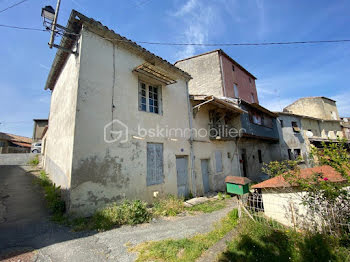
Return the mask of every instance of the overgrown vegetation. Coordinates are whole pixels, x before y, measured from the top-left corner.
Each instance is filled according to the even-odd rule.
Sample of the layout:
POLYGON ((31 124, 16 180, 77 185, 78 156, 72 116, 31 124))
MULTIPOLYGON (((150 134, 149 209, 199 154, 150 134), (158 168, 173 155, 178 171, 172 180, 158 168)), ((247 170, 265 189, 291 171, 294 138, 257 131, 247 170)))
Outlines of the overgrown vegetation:
POLYGON ((212 200, 193 206, 184 208, 188 211, 193 212, 198 212, 209 213, 222 209, 226 206, 226 204, 224 200, 212 200))
POLYGON ((41 171, 39 177, 38 182, 42 187, 44 189, 45 197, 47 204, 48 207, 52 213, 54 218, 59 219, 64 214, 65 210, 65 203, 62 198, 61 195, 61 189, 59 185, 58 187, 53 183, 52 183, 45 171, 41 171))
POLYGON ((205 251, 226 235, 230 231, 236 226, 238 219, 238 213, 237 209, 233 209, 226 217, 216 224, 214 230, 205 234, 200 234, 193 237, 176 240, 172 239, 154 242, 147 242, 132 248, 130 248, 130 251, 140 253, 136 261, 195 261, 205 251))
POLYGON ((157 199, 154 203, 153 210, 153 214, 156 216, 175 216, 180 213, 184 212, 184 199, 171 195, 165 196, 167 197, 157 199))
POLYGON ((299 166, 298 165, 302 160, 303 159, 299 158, 295 160, 294 160, 272 161, 268 163, 264 163, 262 168, 262 172, 263 172, 270 176, 271 178, 277 176, 290 172, 294 172, 299 170, 299 166))
POLYGON ((274 229, 265 224, 261 224, 245 218, 240 225, 240 234, 229 243, 226 251, 219 256, 219 261, 224 262, 232 261, 245 262, 256 261, 265 262, 296 261, 294 262, 331 261, 349 261, 350 255, 349 249, 341 245, 339 239, 325 234, 313 233, 299 233, 289 229, 279 230, 274 229))
MULTIPOLYGON (((305 177, 300 176, 300 170, 297 165, 299 161, 276 162, 272 162, 264 167, 264 171, 272 176, 281 175, 291 184, 298 187, 301 191, 308 192, 302 196, 302 203, 307 207, 312 217, 318 217, 322 219, 322 229, 333 232, 340 237, 345 238, 350 243, 350 231, 348 226, 350 222, 350 196, 349 192, 346 188, 350 183, 350 156, 346 148, 346 140, 338 140, 338 143, 322 143, 322 148, 311 147, 311 157, 315 159, 317 165, 329 165, 339 172, 344 179, 346 183, 335 183, 330 181, 327 176, 328 174, 315 173, 311 176, 305 177)), ((319 223, 316 219, 312 221, 314 229, 319 230, 319 223)))
POLYGON ((39 156, 38 155, 34 155, 36 156, 28 162, 29 165, 34 166, 38 166, 39 162, 39 156))

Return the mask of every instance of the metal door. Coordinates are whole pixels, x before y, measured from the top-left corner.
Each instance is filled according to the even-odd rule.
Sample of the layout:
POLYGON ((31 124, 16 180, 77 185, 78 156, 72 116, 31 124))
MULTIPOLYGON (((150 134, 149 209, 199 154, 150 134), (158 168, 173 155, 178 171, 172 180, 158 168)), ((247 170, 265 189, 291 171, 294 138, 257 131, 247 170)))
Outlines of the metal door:
POLYGON ((206 193, 210 191, 209 182, 209 176, 208 163, 208 159, 202 159, 201 161, 201 165, 202 177, 203 183, 204 193, 206 193))
POLYGON ((179 157, 176 157, 176 164, 177 176, 177 180, 178 196, 180 197, 184 197, 188 196, 189 193, 188 188, 188 162, 187 157, 183 156, 179 157))

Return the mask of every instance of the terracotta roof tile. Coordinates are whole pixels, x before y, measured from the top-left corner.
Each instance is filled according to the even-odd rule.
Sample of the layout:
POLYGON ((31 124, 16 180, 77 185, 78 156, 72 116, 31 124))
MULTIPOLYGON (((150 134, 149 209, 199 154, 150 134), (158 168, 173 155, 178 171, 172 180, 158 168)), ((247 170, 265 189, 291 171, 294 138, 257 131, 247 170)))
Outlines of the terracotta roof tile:
MULTIPOLYGON (((310 168, 302 169, 300 170, 300 174, 301 178, 311 178, 311 176, 315 173, 319 173, 323 174, 327 177, 330 182, 344 182, 347 180, 342 177, 340 173, 330 166, 321 166, 310 168)), ((251 187, 255 189, 260 188, 258 189, 267 188, 279 188, 292 187, 292 185, 285 180, 282 175, 280 175, 262 182, 251 187)))

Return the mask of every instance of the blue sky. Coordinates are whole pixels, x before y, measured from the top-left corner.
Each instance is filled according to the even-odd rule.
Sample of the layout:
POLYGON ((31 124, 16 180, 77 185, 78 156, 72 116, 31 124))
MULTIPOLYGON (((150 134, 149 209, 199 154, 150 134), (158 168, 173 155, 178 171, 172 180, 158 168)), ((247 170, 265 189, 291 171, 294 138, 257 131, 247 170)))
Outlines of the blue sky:
MULTIPOLYGON (((100 21, 117 32, 135 41, 214 43, 316 40, 350 39, 350 1, 302 0, 267 1, 259 0, 165 0, 94 1, 80 0, 62 0, 59 19, 59 23, 65 26, 71 9, 75 9, 90 17, 100 21)), ((260 103, 271 110, 279 110, 301 96, 327 96, 336 99, 341 116, 350 116, 350 92, 348 76, 350 75, 350 43, 309 45, 245 47, 223 47, 223 50, 257 77, 257 86, 260 103)), ((32 136, 33 118, 47 118, 49 112, 50 92, 43 89, 56 50, 48 48, 49 33, 45 32, 28 31, 0 28, 1 35, 0 64, 0 131, 28 136, 32 136)), ((31 0, 0 14, 0 24, 42 28, 42 20, 40 16, 41 8, 46 5, 56 6, 56 1, 52 0, 41 1, 31 0)), ((142 45, 146 48, 171 62, 196 54, 215 49, 212 47, 142 45)), ((0 0, 0 10, 17 2, 16 0, 0 0)))

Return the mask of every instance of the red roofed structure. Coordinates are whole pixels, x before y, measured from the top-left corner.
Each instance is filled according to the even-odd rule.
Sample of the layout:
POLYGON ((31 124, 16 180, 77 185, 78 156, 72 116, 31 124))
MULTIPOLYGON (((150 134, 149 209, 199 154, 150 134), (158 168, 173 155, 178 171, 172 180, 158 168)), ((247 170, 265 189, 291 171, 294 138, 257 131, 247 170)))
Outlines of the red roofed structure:
MULTIPOLYGON (((341 176, 342 175, 333 168, 333 167, 325 165, 326 166, 319 166, 311 168, 301 169, 300 172, 300 177, 305 179, 306 178, 311 178, 314 173, 322 174, 331 182, 346 182, 347 180, 341 176)), ((280 175, 264 181, 260 183, 253 186, 251 187, 255 189, 272 188, 279 188, 292 187, 292 185, 286 181, 282 175, 280 175)))

